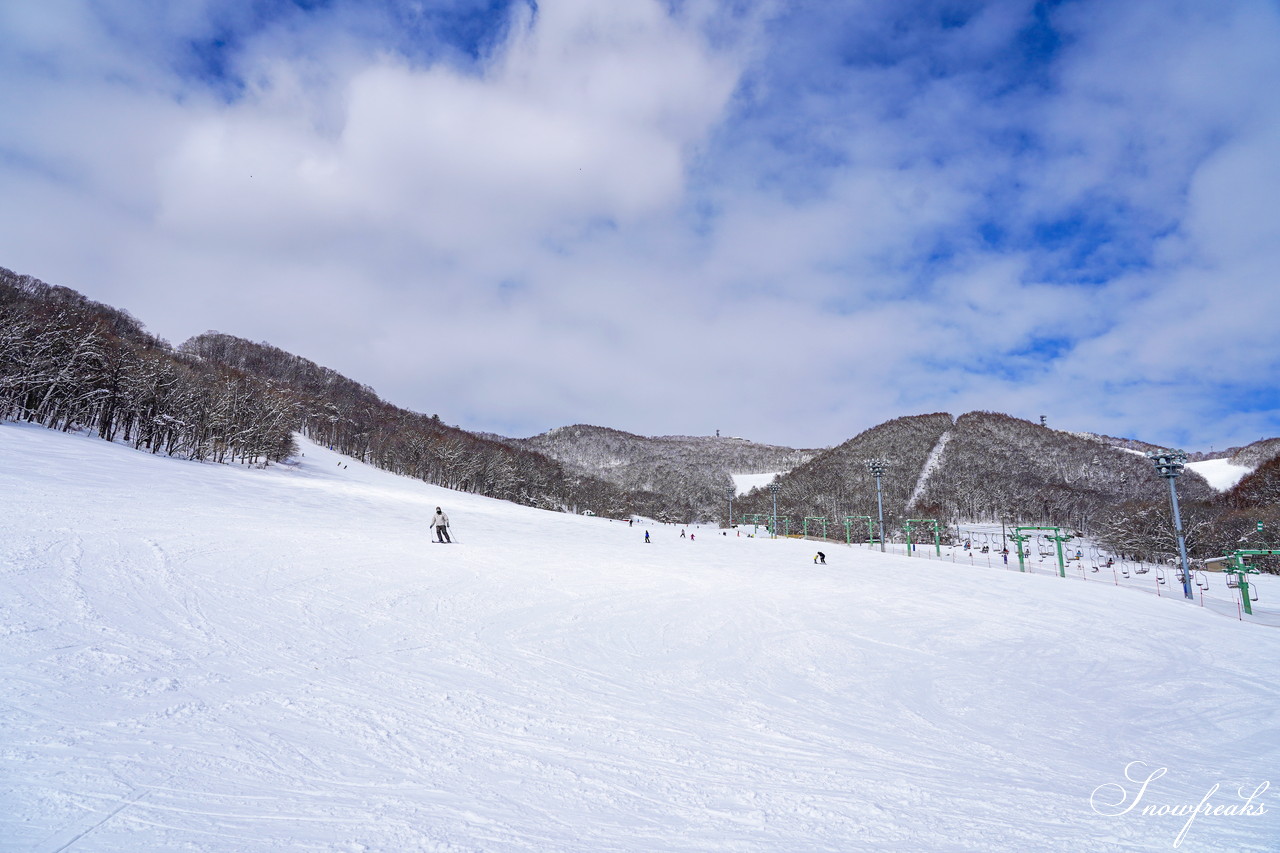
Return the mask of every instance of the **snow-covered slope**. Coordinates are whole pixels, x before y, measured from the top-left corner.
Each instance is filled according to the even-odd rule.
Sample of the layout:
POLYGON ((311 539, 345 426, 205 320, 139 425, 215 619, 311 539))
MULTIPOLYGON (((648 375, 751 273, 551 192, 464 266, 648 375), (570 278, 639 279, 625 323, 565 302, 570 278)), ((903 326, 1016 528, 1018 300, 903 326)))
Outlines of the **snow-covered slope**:
POLYGON ((1247 466, 1235 464, 1226 459, 1213 459, 1188 463, 1187 467, 1199 474, 1215 489, 1219 491, 1226 491, 1230 489, 1254 469, 1247 466))
MULTIPOLYGON (((6 850, 645 851, 1097 851, 1170 849, 1188 819, 1169 807, 1214 806, 1245 807, 1240 794, 1280 780, 1280 692, 1267 667, 1280 656, 1280 631, 1109 587, 826 547, 828 566, 813 565, 813 543, 722 536, 712 529, 651 528, 653 544, 623 522, 546 513, 402 480, 308 445, 296 466, 251 470, 166 460, 79 436, 0 424, 0 847, 6 850), (451 515, 459 545, 431 545, 424 521, 437 504, 451 515)), ((1184 834, 1181 850, 1275 850, 1280 806, 1271 787, 1247 806, 1260 814, 1201 814, 1184 834)))
POLYGON ((763 488, 774 482, 779 475, 786 472, 772 472, 774 473, 730 474, 734 484, 735 495, 743 495, 755 488, 763 488))

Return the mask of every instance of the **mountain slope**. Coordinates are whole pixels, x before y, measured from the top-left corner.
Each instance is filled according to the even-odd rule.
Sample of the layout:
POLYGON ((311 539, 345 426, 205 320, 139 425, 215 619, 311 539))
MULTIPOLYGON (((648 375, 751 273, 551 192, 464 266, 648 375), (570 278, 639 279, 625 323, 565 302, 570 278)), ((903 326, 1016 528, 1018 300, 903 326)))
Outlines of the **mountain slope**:
POLYGON ((407 411, 380 399, 374 390, 313 362, 264 343, 257 343, 210 331, 184 343, 180 351, 203 361, 242 371, 288 391, 297 404, 297 426, 305 435, 342 453, 384 469, 437 484, 534 506, 575 511, 590 510, 600 515, 623 517, 630 513, 656 514, 666 506, 665 497, 635 489, 626 491, 584 473, 569 473, 556 461, 533 449, 483 437, 443 423, 440 418, 407 411))
MULTIPOLYGON (((1097 853, 1170 848, 1187 818, 1107 810, 1133 761, 1168 771, 1144 792, 1144 804, 1195 803, 1220 782, 1210 806, 1241 805, 1237 790, 1275 778, 1275 739, 1241 736, 1280 730, 1280 689, 1258 667, 1280 655, 1280 632, 1107 585, 912 560, 859 549, 828 549, 828 567, 811 564, 812 543, 700 535, 695 543, 655 526, 652 545, 627 524, 547 512, 397 477, 303 441, 304 455, 268 469, 190 464, 31 425, 0 424, 0 566, 4 567, 0 669, 0 845, 6 849, 238 853, 295 850, 790 853, 961 850, 1097 853), (422 522, 437 504, 449 510, 460 545, 430 545, 422 522)), ((1273 786, 1261 815, 1200 815, 1180 846, 1183 851, 1273 851, 1280 824, 1273 786)))
MULTIPOLYGON (((952 417, 944 412, 895 419, 867 430, 836 447, 818 454, 812 459, 777 479, 779 516, 790 519, 792 531, 800 529, 806 516, 827 517, 829 535, 836 536, 846 515, 876 515, 876 484, 865 463, 870 457, 889 460, 889 468, 882 480, 882 498, 887 516, 900 518, 933 450, 941 438, 953 425, 952 417)), ((766 490, 756 490, 735 504, 735 514, 772 514, 772 497, 766 490)))
MULTIPOLYGON (((992 412, 971 412, 953 420, 947 413, 902 418, 882 424, 815 458, 779 479, 778 510, 793 531, 801 528, 805 517, 827 517, 829 535, 843 537, 842 520, 847 516, 877 515, 875 483, 865 466, 866 459, 883 458, 891 462, 882 480, 882 496, 887 526, 891 531, 907 518, 934 518, 948 524, 959 520, 1055 524, 1088 533, 1111 508, 1132 501, 1161 500, 1166 488, 1148 459, 1095 438, 1056 430, 992 412)), ((1203 478, 1188 470, 1179 481, 1180 494, 1190 501, 1211 501, 1217 495, 1203 478)), ((761 493, 738 504, 741 513, 771 514, 771 496, 761 493)))
POLYGON ((585 425, 561 427, 531 438, 509 443, 547 455, 583 476, 597 477, 627 491, 635 490, 660 493, 667 499, 671 520, 715 519, 722 516, 732 483, 730 474, 768 473, 789 470, 812 458, 816 451, 764 445, 738 438, 680 436, 644 437, 608 428, 585 425))
MULTIPOLYGON (((643 437, 601 427, 578 425, 522 440, 478 435, 384 402, 370 387, 279 348, 213 332, 195 337, 175 351, 127 313, 0 268, 0 418, 21 419, 64 430, 86 429, 145 451, 204 461, 267 464, 289 456, 295 430, 354 458, 429 482, 536 506, 619 517, 632 513, 675 522, 724 519, 733 474, 783 471, 780 509, 800 529, 805 517, 824 516, 837 531, 846 516, 871 515, 876 505, 874 483, 863 463, 871 456, 891 461, 882 490, 889 519, 926 516, 946 521, 1012 520, 1059 524, 1090 533, 1103 515, 1111 529, 1133 530, 1133 524, 1111 524, 1123 505, 1149 503, 1126 518, 1157 512, 1163 490, 1151 467, 1134 451, 1152 447, 1133 440, 1065 433, 996 413, 922 415, 889 420, 828 451, 798 450, 721 437, 643 437)), ((1280 439, 1268 439, 1194 463, 1178 484, 1188 501, 1212 504, 1201 517, 1222 513, 1225 498, 1212 492, 1193 468, 1217 462, 1223 487, 1280 454, 1280 439)), ((772 512, 770 496, 762 492, 734 501, 739 515, 772 512)), ((1226 543, 1237 529, 1234 523, 1210 538, 1226 543)))
MULTIPOLYGON (((944 458, 915 504, 923 511, 946 519, 959 518, 977 521, 1014 521, 1057 524, 1088 532, 1098 514, 1117 504, 1160 496, 1164 487, 1151 462, 1132 451, 1122 450, 1096 440, 1056 430, 997 413, 973 411, 958 418, 944 458)), ((1210 500, 1215 493, 1200 476, 1188 470, 1179 481, 1180 493, 1189 500, 1210 500)))

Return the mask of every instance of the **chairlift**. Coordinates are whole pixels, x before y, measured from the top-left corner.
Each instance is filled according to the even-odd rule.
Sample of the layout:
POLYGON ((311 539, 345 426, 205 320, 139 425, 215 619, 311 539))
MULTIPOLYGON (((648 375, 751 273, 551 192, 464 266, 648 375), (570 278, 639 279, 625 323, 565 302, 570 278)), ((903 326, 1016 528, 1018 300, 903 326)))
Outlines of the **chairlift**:
POLYGON ((1162 585, 1166 583, 1166 579, 1165 570, 1162 568, 1157 568, 1156 573, 1156 577, 1158 584, 1162 585))
POLYGON ((1233 573, 1232 574, 1228 574, 1226 579, 1228 588, 1239 588, 1239 576, 1233 573))
POLYGON ((1140 563, 1134 570, 1135 574, 1144 574, 1149 573, 1150 567, 1140 563))
POLYGON ((1255 581, 1255 583, 1249 585, 1249 597, 1251 602, 1256 602, 1259 600, 1258 595, 1258 585, 1255 581))
POLYGON ((1186 584, 1186 577, 1184 573, 1179 569, 1176 576, 1177 578, 1177 582, 1181 584, 1186 584))
POLYGON ((1127 579, 1131 577, 1129 568, 1126 566, 1122 566, 1121 571, 1122 575, 1127 579))
POLYGON ((1209 587, 1209 583, 1206 574, 1201 571, 1197 571, 1194 575, 1197 587, 1198 587, 1203 591, 1207 591, 1209 587))

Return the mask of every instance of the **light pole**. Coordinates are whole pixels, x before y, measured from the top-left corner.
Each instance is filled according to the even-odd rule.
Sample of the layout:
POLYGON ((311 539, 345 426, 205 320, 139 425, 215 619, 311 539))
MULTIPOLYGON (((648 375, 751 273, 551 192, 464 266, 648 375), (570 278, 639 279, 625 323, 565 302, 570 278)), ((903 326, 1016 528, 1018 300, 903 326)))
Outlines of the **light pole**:
POLYGON ((1150 451, 1145 454, 1151 459, 1160 475, 1168 480, 1171 498, 1173 517, 1183 576, 1184 594, 1187 599, 1195 600, 1191 591, 1191 581, 1188 560, 1179 509, 1175 480, 1182 472, 1187 462, 1187 453, 1180 451, 1150 451))
POLYGON ((874 476, 876 482, 877 504, 878 510, 881 551, 886 552, 881 483, 881 479, 887 467, 887 462, 882 459, 871 459, 866 461, 867 470, 874 476))
POLYGON ((776 538, 777 522, 777 496, 780 486, 778 483, 774 482, 769 484, 768 488, 772 495, 773 505, 772 526, 771 528, 772 538, 776 538))

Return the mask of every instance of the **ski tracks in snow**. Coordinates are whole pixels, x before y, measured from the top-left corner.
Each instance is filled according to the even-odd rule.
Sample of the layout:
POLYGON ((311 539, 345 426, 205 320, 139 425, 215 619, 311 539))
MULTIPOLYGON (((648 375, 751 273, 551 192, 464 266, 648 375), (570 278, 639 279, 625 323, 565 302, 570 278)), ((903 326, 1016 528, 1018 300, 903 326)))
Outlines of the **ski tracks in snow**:
MULTIPOLYGON (((0 770, 6 782, 0 839, 26 851, 251 850, 634 851, 1112 850, 1151 847, 1152 826, 1089 815, 1087 791, 1116 777, 1130 759, 1164 763, 1189 779, 1247 778, 1275 755, 1264 738, 1240 751, 1242 723, 1258 734, 1280 729, 1280 696, 1243 653, 1275 656, 1272 634, 1136 595, 1119 612, 1114 591, 1040 576, 958 576, 965 569, 839 548, 824 568, 811 565, 811 543, 708 536, 682 542, 676 530, 655 526, 652 546, 627 526, 534 512, 346 469, 343 476, 368 476, 356 495, 321 489, 334 462, 308 446, 321 462, 279 475, 151 460, 131 512, 114 511, 74 478, 97 465, 105 482, 135 476, 134 460, 82 455, 40 485, 74 526, 31 499, 0 520, 5 657, 0 662, 0 770), (423 514, 442 502, 471 529, 467 549, 430 549, 423 514)), ((1261 851, 1265 843, 1206 822, 1198 838, 1261 851)), ((24 495, 13 472, 0 468, 0 489, 24 495)))

